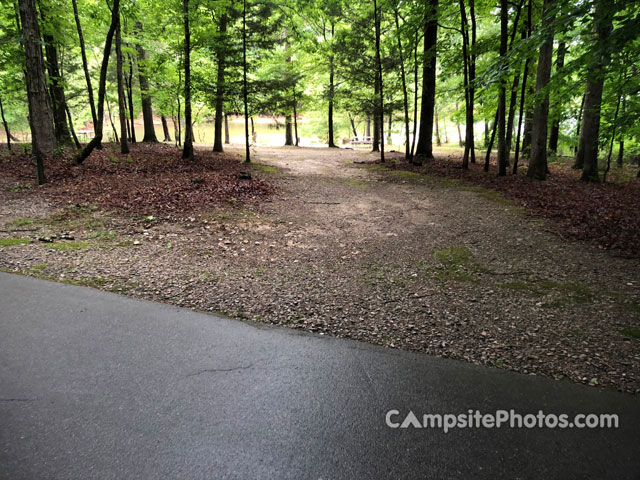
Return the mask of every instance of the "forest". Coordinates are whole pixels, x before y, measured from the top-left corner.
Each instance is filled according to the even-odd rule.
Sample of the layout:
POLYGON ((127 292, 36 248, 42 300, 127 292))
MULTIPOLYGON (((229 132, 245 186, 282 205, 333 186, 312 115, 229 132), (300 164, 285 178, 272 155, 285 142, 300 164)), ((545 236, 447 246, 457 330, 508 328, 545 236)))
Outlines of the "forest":
POLYGON ((495 158, 499 177, 517 173, 520 165, 532 179, 544 180, 557 157, 572 157, 572 167, 581 171, 581 181, 604 182, 611 167, 640 160, 638 8, 636 2, 620 0, 565 1, 551 0, 424 2, 281 0, 197 0, 171 1, 21 0, 1 4, 0 104, 7 148, 30 138, 40 184, 46 180, 42 158, 75 148, 74 161, 81 164, 102 141, 117 140, 123 154, 136 142, 172 141, 182 148, 184 159, 194 158, 193 143, 205 143, 194 135, 194 125, 213 124, 212 151, 221 153, 229 139, 229 117, 244 118, 245 161, 250 161, 255 116, 271 117, 282 130, 282 145, 299 145, 302 127, 320 143, 332 148, 359 141, 379 153, 382 163, 393 140, 409 162, 418 165, 433 158, 433 146, 458 143, 463 149, 459 166, 481 163, 487 172, 495 158), (141 114, 145 130, 136 132, 134 123, 141 114), (162 134, 155 132, 154 119, 161 119, 162 134))

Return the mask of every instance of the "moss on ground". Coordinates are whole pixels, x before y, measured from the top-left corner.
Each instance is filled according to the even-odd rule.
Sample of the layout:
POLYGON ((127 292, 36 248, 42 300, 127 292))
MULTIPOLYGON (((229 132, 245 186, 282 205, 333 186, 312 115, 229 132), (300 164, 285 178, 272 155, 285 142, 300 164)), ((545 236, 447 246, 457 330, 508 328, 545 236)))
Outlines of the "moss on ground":
POLYGON ((20 237, 16 237, 14 238, 6 238, 0 239, 0 247, 4 247, 22 245, 30 243, 28 238, 20 237))

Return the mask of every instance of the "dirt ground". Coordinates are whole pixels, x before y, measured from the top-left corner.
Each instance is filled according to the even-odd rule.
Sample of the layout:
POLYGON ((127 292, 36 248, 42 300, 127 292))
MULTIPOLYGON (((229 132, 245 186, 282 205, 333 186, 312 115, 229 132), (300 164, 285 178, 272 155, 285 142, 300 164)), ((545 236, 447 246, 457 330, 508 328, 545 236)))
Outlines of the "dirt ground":
MULTIPOLYGON (((404 171, 390 171, 364 163, 379 158, 370 153, 345 149, 259 148, 254 153, 253 173, 278 186, 277 192, 268 202, 226 206, 167 220, 159 216, 143 217, 73 205, 63 208, 44 199, 7 193, 7 184, 0 195, 0 266, 5 270, 76 283, 231 316, 483 364, 529 374, 546 376, 635 393, 640 391, 640 260, 620 257, 584 243, 568 241, 550 231, 545 221, 527 216, 522 209, 493 192, 465 188, 440 179, 404 171), (51 244, 37 239, 67 231, 74 240, 57 239, 51 244)), ((229 153, 241 155, 240 147, 231 147, 229 153)))

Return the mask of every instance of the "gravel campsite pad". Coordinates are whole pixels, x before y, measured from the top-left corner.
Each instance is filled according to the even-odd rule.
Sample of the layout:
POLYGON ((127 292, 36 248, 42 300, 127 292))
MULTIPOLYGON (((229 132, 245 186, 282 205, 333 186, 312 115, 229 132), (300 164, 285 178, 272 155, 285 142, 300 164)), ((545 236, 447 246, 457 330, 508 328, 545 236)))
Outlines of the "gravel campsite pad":
POLYGON ((42 188, 29 185, 30 166, 21 164, 0 181, 0 266, 3 270, 86 285, 129 295, 242 318, 478 363, 534 375, 541 375, 630 392, 640 392, 640 261, 590 243, 564 238, 548 220, 530 216, 525 209, 492 190, 470 188, 433 175, 381 167, 373 154, 344 149, 256 148, 251 168, 238 163, 242 149, 232 146, 225 155, 198 152, 202 158, 197 165, 182 167, 173 161, 174 147, 160 147, 167 166, 144 162, 144 147, 135 145, 130 159, 119 160, 106 151, 66 173, 53 169, 52 183, 42 188), (130 192, 135 178, 144 178, 134 196, 106 190, 92 174, 92 168, 119 180, 130 192), (169 180, 177 174, 179 189, 169 180))

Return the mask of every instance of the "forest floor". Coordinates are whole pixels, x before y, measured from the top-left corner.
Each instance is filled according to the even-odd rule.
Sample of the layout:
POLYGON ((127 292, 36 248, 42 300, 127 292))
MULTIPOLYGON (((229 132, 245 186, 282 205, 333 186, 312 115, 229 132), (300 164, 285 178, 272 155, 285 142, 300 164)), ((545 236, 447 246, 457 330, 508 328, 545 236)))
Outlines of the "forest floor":
MULTIPOLYGON (((458 173, 437 154, 438 161, 419 169, 405 165, 392 153, 388 167, 376 163, 379 155, 344 149, 256 148, 251 168, 239 163, 242 148, 231 146, 225 156, 197 151, 199 161, 185 167, 174 147, 134 145, 131 156, 122 159, 107 147, 78 167, 49 165, 51 183, 43 187, 29 187, 33 168, 25 157, 0 152, 0 266, 3 270, 79 284, 244 319, 280 325, 478 363, 506 369, 636 393, 640 392, 640 259, 628 244, 640 235, 637 225, 604 212, 599 224, 602 231, 619 230, 616 235, 598 233, 577 241, 574 224, 539 207, 538 198, 551 190, 538 190, 524 199, 524 178, 507 179, 514 186, 495 191, 495 174, 482 181, 478 173, 458 173)), ((619 203, 619 209, 638 208, 633 200, 611 198, 608 186, 586 186, 575 181, 576 189, 599 205, 603 198, 619 203)), ((550 180, 548 188, 564 192, 569 184, 550 180)), ((637 182, 612 186, 623 194, 637 182)))

